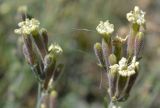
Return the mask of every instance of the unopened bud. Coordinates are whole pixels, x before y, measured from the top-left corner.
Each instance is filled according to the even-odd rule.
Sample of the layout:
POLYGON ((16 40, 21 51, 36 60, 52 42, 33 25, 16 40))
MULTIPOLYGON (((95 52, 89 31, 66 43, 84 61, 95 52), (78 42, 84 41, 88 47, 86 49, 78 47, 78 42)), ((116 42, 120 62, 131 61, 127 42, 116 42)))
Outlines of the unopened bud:
POLYGON ((54 90, 52 91, 51 91, 50 95, 49 104, 49 108, 56 108, 57 95, 58 95, 56 91, 54 90))
POLYGON ((47 49, 48 45, 48 37, 47 30, 43 28, 41 29, 40 30, 40 34, 41 32, 42 39, 44 43, 45 48, 47 49))
POLYGON ((118 69, 119 65, 117 64, 115 64, 109 67, 108 81, 109 79, 109 93, 111 98, 114 96, 116 88, 117 77, 118 73, 118 69))
POLYGON ((114 54, 110 54, 109 57, 109 61, 110 65, 113 65, 117 63, 117 59, 115 55, 114 54))
POLYGON ((100 66, 104 67, 105 65, 103 57, 102 47, 100 43, 96 43, 95 45, 94 43, 94 51, 97 58, 100 66))
POLYGON ((141 56, 142 50, 143 50, 144 42, 144 34, 141 32, 139 32, 136 37, 134 46, 135 48, 134 55, 138 58, 142 57, 141 56))
POLYGON ((44 58, 47 53, 47 50, 44 44, 44 42, 43 42, 41 37, 40 36, 39 31, 34 31, 33 33, 32 31, 32 36, 34 41, 33 41, 35 44, 38 52, 42 60, 42 62, 44 58))
POLYGON ((23 49, 23 53, 27 61, 30 65, 34 65, 35 63, 35 55, 32 44, 30 37, 24 37, 24 42, 23 49))

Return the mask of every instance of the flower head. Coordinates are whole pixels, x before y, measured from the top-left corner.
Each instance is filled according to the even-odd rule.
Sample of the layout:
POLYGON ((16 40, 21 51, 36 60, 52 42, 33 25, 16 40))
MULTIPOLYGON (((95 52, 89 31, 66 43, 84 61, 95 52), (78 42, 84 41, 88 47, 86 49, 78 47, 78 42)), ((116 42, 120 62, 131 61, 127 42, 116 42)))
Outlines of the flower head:
POLYGON ((121 37, 117 35, 118 36, 116 36, 114 41, 116 42, 123 43, 127 40, 128 37, 126 36, 125 38, 121 38, 121 37))
POLYGON ((15 29, 15 32, 16 34, 27 35, 31 34, 32 32, 38 29, 39 29, 40 22, 37 20, 33 18, 30 20, 31 19, 26 19, 26 20, 19 23, 18 22, 18 26, 21 27, 19 29, 15 29))
POLYGON ((134 10, 129 12, 129 14, 128 12, 126 16, 129 22, 136 23, 139 25, 145 24, 145 12, 144 12, 141 10, 140 10, 138 6, 135 6, 134 10))
POLYGON ((139 62, 136 61, 136 57, 134 56, 131 63, 128 67, 129 71, 130 69, 134 69, 134 70, 139 68, 139 62))
POLYGON ((121 70, 125 70, 127 67, 127 59, 123 57, 122 57, 120 61, 119 62, 119 68, 120 72, 121 70))
POLYGON ((108 19, 107 21, 103 22, 104 21, 100 21, 100 22, 96 29, 100 34, 111 34, 114 30, 114 25, 109 23, 108 19))
POLYGON ((51 44, 48 49, 49 51, 57 54, 61 54, 63 51, 61 47, 57 44, 51 44))
POLYGON ((136 73, 136 68, 137 70, 139 66, 139 62, 136 61, 136 57, 134 56, 130 65, 128 66, 126 58, 122 58, 119 63, 119 71, 118 71, 120 75, 125 76, 130 76, 136 73))
POLYGON ((118 72, 119 65, 117 64, 115 64, 109 67, 112 74, 116 74, 114 73, 118 72))
POLYGON ((140 68, 139 67, 139 62, 136 61, 136 57, 134 56, 130 64, 128 66, 128 62, 126 58, 122 57, 120 61, 119 60, 119 64, 115 64, 110 66, 110 70, 112 74, 113 72, 113 74, 117 72, 122 76, 126 76, 124 77, 129 76, 130 76, 136 73, 136 69, 140 68))

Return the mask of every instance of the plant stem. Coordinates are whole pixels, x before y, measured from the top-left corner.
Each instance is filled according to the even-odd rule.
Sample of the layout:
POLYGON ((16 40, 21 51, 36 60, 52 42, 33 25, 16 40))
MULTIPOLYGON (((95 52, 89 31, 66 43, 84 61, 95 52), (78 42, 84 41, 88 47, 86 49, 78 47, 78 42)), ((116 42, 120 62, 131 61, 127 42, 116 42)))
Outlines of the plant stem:
POLYGON ((105 95, 104 100, 104 108, 108 108, 108 106, 107 97, 105 95))
POLYGON ((41 85, 42 84, 38 83, 38 88, 37 97, 37 101, 36 108, 40 108, 41 100, 41 85))
POLYGON ((115 105, 117 104, 111 101, 109 105, 108 104, 108 108, 119 108, 119 106, 115 105))

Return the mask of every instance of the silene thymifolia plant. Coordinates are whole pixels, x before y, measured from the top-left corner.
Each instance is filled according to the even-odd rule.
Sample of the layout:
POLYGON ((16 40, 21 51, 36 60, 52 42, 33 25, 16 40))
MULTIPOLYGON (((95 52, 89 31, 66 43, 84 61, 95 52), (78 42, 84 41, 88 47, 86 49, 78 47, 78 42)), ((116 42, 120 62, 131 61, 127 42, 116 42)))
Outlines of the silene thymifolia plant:
POLYGON ((38 88, 37 105, 36 107, 39 108, 55 108, 57 93, 54 87, 55 83, 55 82, 60 74, 61 71, 63 67, 63 64, 58 63, 58 58, 62 52, 62 48, 57 44, 51 44, 48 48, 48 37, 47 32, 44 28, 40 28, 40 22, 34 18, 31 17, 27 12, 27 8, 25 7, 21 7, 19 11, 22 17, 22 21, 18 23, 19 28, 17 29, 15 29, 15 33, 22 36, 20 37, 23 41, 23 53, 25 57, 25 58, 34 74, 37 80, 38 84, 38 88))
POLYGON ((98 66, 106 73, 109 85, 108 92, 111 102, 109 106, 106 107, 112 108, 116 108, 115 103, 126 101, 129 96, 131 89, 133 85, 134 84, 139 72, 139 60, 141 59, 142 55, 142 51, 144 40, 144 35, 143 31, 145 30, 145 12, 141 11, 138 6, 135 6, 133 11, 131 11, 126 15, 127 19, 131 24, 130 31, 128 35, 124 38, 121 37, 123 36, 118 36, 112 37, 111 35, 114 31, 114 25, 109 22, 108 20, 104 22, 100 20, 100 22, 96 29, 101 36, 102 38, 102 42, 100 43, 95 43, 94 48, 95 54, 98 60, 98 66))

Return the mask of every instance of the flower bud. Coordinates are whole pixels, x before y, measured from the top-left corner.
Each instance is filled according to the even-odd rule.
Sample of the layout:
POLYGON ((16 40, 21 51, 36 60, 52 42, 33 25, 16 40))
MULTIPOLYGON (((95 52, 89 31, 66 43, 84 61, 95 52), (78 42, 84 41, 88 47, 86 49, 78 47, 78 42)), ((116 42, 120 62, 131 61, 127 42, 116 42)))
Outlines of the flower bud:
POLYGON ((58 95, 56 91, 54 90, 52 90, 49 97, 49 108, 56 108, 57 95, 58 95))
POLYGON ((42 40, 46 49, 47 49, 48 45, 48 37, 47 30, 43 28, 40 30, 41 37, 42 35, 42 40))
POLYGON ((30 65, 34 65, 36 60, 35 59, 35 54, 32 46, 32 42, 30 38, 31 37, 24 37, 24 42, 23 49, 23 53, 27 61, 30 65))
POLYGON ((94 51, 97 58, 100 66, 103 67, 105 67, 105 63, 103 57, 102 47, 100 43, 96 43, 95 45, 94 43, 94 51))
POLYGON ((45 47, 41 37, 40 36, 39 32, 38 31, 34 31, 34 33, 32 33, 32 37, 34 41, 33 40, 34 44, 35 42, 36 48, 40 56, 42 61, 43 61, 45 56, 47 53, 47 49, 45 47))
POLYGON ((136 37, 134 47, 135 47, 134 54, 137 58, 138 60, 141 56, 142 50, 143 50, 144 42, 144 34, 141 32, 139 32, 136 37))
POLYGON ((134 44, 136 35, 137 34, 133 31, 132 30, 128 36, 127 49, 127 53, 128 57, 130 57, 134 55, 134 44))
POLYGON ((109 61, 110 65, 113 65, 117 63, 117 59, 115 55, 114 54, 110 54, 109 57, 109 61))
POLYGON ((112 100, 112 96, 113 98, 115 93, 116 87, 117 78, 118 72, 118 66, 119 68, 118 64, 115 64, 109 67, 108 81, 109 79, 109 93, 112 100))

